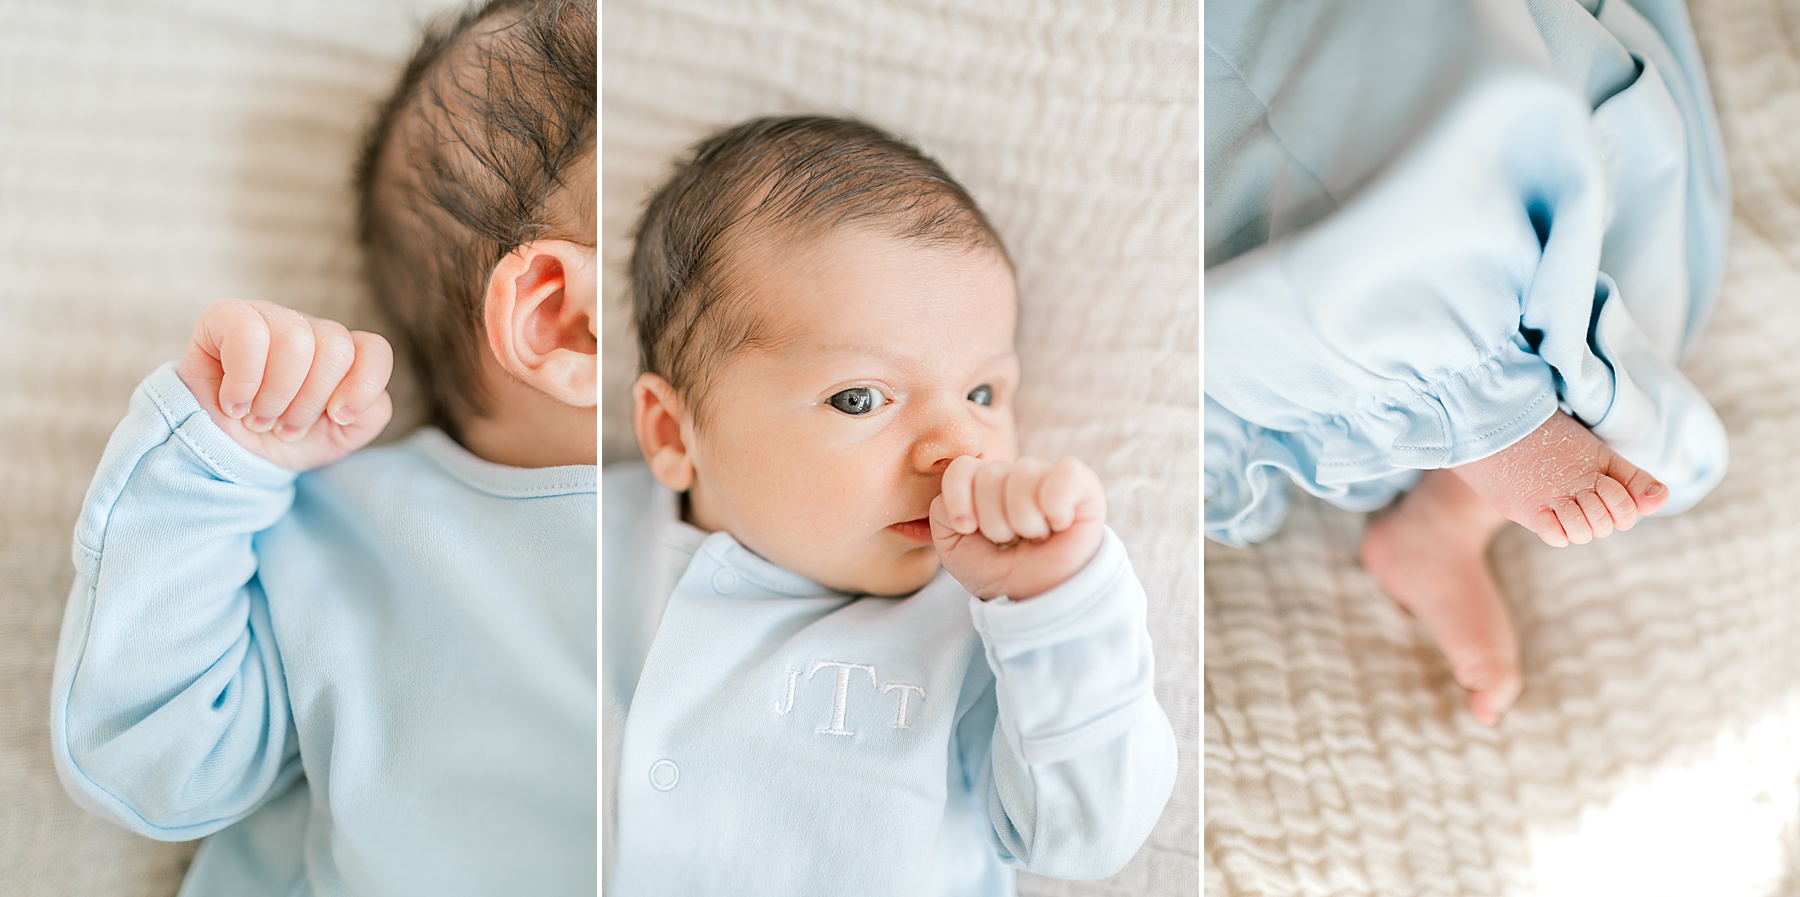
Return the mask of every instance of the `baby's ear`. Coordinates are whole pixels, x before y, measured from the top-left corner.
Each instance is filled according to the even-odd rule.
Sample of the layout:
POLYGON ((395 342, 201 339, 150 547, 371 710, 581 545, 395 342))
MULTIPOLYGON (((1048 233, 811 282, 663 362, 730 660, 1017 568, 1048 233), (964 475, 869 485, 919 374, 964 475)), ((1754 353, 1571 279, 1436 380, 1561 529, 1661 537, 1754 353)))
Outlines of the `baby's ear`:
POLYGON ((688 414, 682 401, 668 381, 654 373, 645 372, 639 375, 633 386, 633 426, 640 448, 654 476, 670 491, 683 492, 693 486, 694 468, 689 442, 691 432, 688 414))
POLYGON ((491 272, 485 299, 484 321, 489 349, 506 373, 565 404, 584 408, 597 406, 598 361, 597 350, 598 317, 595 248, 564 240, 542 240, 522 245, 503 257, 491 272))

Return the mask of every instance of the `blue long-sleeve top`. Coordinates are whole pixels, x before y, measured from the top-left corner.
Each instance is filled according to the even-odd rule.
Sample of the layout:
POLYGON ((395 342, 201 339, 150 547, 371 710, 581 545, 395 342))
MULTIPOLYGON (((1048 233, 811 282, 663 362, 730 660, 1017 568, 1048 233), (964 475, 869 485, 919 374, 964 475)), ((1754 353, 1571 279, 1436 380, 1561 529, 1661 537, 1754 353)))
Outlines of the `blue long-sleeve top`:
POLYGON ((1561 407, 1671 489, 1667 514, 1694 504, 1723 478, 1726 435, 1712 407, 1676 367, 1705 325, 1723 272, 1730 198, 1721 142, 1692 30, 1679 0, 1301 0, 1294 2, 1208 3, 1205 27, 1205 324, 1206 534, 1233 545, 1262 538, 1279 525, 1285 479, 1345 508, 1368 511, 1387 502, 1422 469, 1459 466, 1516 443, 1561 407))
POLYGON ((1144 594, 1118 538, 1108 530, 1096 558, 1069 581, 1028 601, 978 601, 945 573, 908 598, 859 597, 831 591, 754 555, 725 532, 706 534, 680 521, 677 496, 657 484, 642 464, 607 467, 603 488, 603 683, 609 896, 646 897, 859 895, 909 897, 1012 894, 1016 868, 1064 878, 1102 878, 1126 864, 1145 840, 1171 793, 1177 763, 1173 732, 1155 696, 1144 594))
POLYGON ((82 805, 140 834, 164 840, 207 838, 182 887, 185 897, 268 895, 592 895, 596 886, 595 466, 514 469, 481 461, 433 429, 298 477, 242 448, 211 421, 168 364, 143 381, 107 447, 76 527, 76 576, 60 637, 51 704, 52 749, 64 785, 82 805))

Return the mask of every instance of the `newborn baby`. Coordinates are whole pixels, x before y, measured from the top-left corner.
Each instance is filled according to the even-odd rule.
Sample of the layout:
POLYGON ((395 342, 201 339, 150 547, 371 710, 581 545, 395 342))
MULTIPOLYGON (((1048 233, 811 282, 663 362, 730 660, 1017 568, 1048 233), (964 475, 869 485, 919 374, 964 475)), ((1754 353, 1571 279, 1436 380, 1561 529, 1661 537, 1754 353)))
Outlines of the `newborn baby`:
POLYGON ((1282 478, 1346 509, 1370 512, 1406 496, 1369 525, 1360 553, 1368 570, 1436 639, 1477 720, 1492 725, 1520 694, 1519 653, 1512 625, 1484 555, 1492 538, 1509 519, 1556 547, 1585 543, 1698 502, 1725 474, 1726 436, 1715 412, 1677 367, 1704 329, 1723 271, 1729 191, 1704 73, 1683 6, 1668 0, 1473 2, 1344 0, 1303 6, 1264 3, 1222 5, 1206 22, 1206 526, 1209 537, 1237 546, 1269 536, 1285 513, 1282 478))
POLYGON ((1174 735, 1155 698, 1144 596, 1121 543, 1105 526, 1106 500, 1097 476, 1082 462, 1017 457, 1013 399, 1019 387, 1014 272, 997 235, 964 189, 910 145, 857 121, 804 116, 752 120, 706 139, 649 201, 638 228, 630 270, 644 371, 633 386, 633 423, 646 463, 609 467, 603 488, 603 722, 609 826, 609 892, 623 895, 1012 894, 1015 868, 1077 879, 1108 876, 1132 857, 1159 816, 1175 777, 1174 735))

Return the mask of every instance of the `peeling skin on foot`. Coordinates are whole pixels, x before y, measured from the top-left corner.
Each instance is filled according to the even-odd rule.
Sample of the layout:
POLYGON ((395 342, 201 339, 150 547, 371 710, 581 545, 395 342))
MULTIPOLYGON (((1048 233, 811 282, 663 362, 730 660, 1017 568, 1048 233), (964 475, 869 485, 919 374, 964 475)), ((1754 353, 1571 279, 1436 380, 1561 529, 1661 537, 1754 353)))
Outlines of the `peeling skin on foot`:
POLYGON ((1554 547, 1584 543, 1634 526, 1640 516, 1653 513, 1667 503, 1667 490, 1652 477, 1613 452, 1606 443, 1568 415, 1560 411, 1526 437, 1491 457, 1450 469, 1503 516, 1533 531, 1554 547))
POLYGON ((1429 630, 1459 684, 1469 692, 1468 709, 1483 725, 1494 725, 1517 699, 1522 688, 1516 633, 1485 556, 1488 544, 1507 519, 1521 524, 1555 547, 1584 543, 1633 526, 1639 516, 1658 511, 1667 501, 1667 488, 1612 451, 1606 443, 1568 415, 1558 412, 1526 437, 1491 457, 1450 469, 1429 471, 1395 508, 1371 521, 1362 545, 1362 562, 1389 596, 1413 613, 1429 630))

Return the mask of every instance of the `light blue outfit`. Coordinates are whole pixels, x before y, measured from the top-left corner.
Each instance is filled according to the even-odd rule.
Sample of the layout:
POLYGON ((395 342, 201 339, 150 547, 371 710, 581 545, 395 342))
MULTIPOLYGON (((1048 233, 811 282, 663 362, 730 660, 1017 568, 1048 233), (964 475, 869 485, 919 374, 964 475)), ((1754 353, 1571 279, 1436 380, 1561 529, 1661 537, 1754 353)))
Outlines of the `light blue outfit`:
POLYGON ((1152 693, 1153 667, 1143 592, 1117 537, 1108 530, 1096 559, 1067 582, 1026 602, 978 601, 944 572, 906 599, 859 597, 829 591, 750 553, 726 533, 705 534, 679 521, 678 497, 656 483, 642 464, 607 467, 603 490, 603 653, 609 897, 836 897, 936 897, 1013 894, 1016 867, 1060 878, 1109 876, 1136 854, 1170 795, 1178 761, 1171 727, 1152 693))
POLYGON ((1373 510, 1416 481, 1418 471, 1477 461, 1518 441, 1561 407, 1672 490, 1667 513, 1691 507, 1723 478, 1727 457, 1724 429, 1709 404, 1675 367, 1703 330, 1721 278, 1729 223, 1729 194, 1721 142, 1691 26, 1676 0, 1299 0, 1295 2, 1208 3, 1205 22, 1205 531, 1213 540, 1240 545, 1273 533, 1285 510, 1284 478, 1347 510, 1373 510))
POLYGON ((162 841, 209 837, 200 848, 180 893, 186 897, 281 895, 593 895, 596 884, 596 467, 510 468, 480 460, 434 429, 297 477, 242 448, 214 424, 168 365, 145 379, 109 443, 77 525, 74 552, 77 574, 59 643, 50 710, 55 767, 78 803, 136 832, 162 841))

